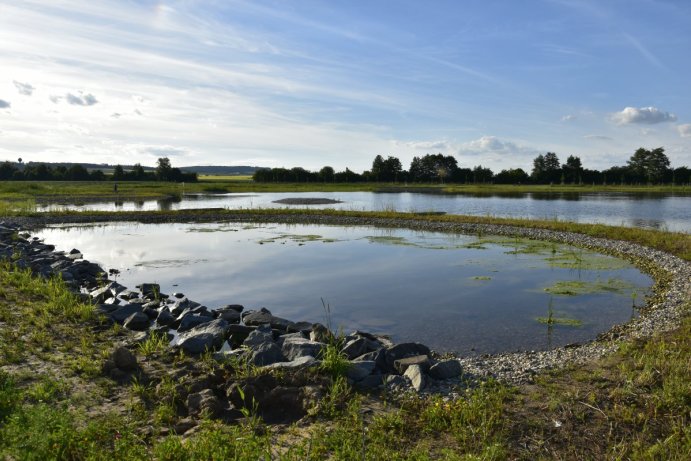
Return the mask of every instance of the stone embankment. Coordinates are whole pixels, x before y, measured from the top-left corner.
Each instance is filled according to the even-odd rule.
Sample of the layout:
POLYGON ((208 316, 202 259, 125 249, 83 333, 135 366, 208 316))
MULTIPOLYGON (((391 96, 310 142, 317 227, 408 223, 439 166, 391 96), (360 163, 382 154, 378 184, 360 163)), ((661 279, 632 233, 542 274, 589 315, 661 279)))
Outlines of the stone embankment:
MULTIPOLYGON (((386 385, 401 388, 412 387, 423 392, 438 392, 454 395, 456 389, 472 380, 493 377, 509 382, 529 382, 538 371, 586 361, 607 354, 616 348, 619 340, 646 336, 676 327, 685 313, 691 294, 691 263, 666 253, 628 242, 603 239, 572 233, 508 226, 431 221, 422 219, 394 219, 306 214, 281 214, 235 215, 231 213, 203 214, 179 212, 176 216, 143 214, 129 214, 126 219, 147 222, 191 221, 266 222, 406 228, 423 231, 521 237, 575 245, 628 259, 656 279, 654 292, 640 316, 625 325, 617 326, 590 343, 546 351, 527 351, 476 357, 453 357, 443 361, 423 345, 410 343, 393 345, 387 339, 360 332, 347 335, 344 352, 352 362, 350 377, 355 384, 372 388, 386 385)), ((223 355, 242 354, 257 366, 282 367, 309 367, 318 365, 320 352, 328 342, 322 325, 289 321, 276 316, 267 310, 245 311, 240 305, 230 305, 215 309, 209 309, 180 295, 163 296, 154 284, 141 284, 138 291, 131 291, 115 282, 104 280, 98 285, 95 265, 79 259, 80 252, 56 253, 52 247, 26 235, 10 242, 5 235, 16 234, 19 226, 5 224, 0 252, 42 275, 58 273, 74 288, 86 288, 101 313, 131 329, 177 331, 175 347, 196 354, 208 347, 223 355)), ((60 218, 61 222, 88 222, 113 220, 112 216, 73 215, 60 218)), ((20 224, 26 226, 39 226, 59 218, 51 217, 46 219, 25 219, 20 224)))

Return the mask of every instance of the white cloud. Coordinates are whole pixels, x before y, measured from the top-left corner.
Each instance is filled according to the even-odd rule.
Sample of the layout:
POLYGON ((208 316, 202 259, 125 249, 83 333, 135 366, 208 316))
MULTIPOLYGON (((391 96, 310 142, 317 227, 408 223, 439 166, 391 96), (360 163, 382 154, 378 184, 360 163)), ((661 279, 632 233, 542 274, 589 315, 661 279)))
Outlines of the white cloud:
POLYGON ((634 124, 653 124, 665 122, 672 122, 677 120, 677 116, 671 113, 662 111, 657 108, 653 107, 633 108, 635 107, 625 107, 622 111, 612 114, 611 118, 617 125, 634 124))
POLYGON ((677 129, 681 137, 691 137, 691 124, 683 124, 677 126, 677 129))
POLYGON ((10 108, 11 107, 11 103, 7 101, 0 99, 0 109, 6 108, 10 108))
POLYGON ((31 96, 35 88, 31 85, 27 83, 25 83, 19 82, 15 80, 13 83, 19 93, 23 95, 30 96, 31 96))
POLYGON ((97 104, 98 100, 91 94, 85 94, 81 93, 77 95, 70 93, 65 94, 65 99, 68 104, 74 105, 87 106, 91 106, 97 104))
POLYGON ((493 152, 507 152, 520 150, 515 143, 508 141, 503 141, 494 136, 484 136, 476 140, 470 142, 465 145, 467 151, 475 151, 476 153, 493 152))
POLYGON ((561 119, 562 122, 569 122, 577 119, 577 116, 572 114, 567 114, 569 115, 564 115, 561 119))
POLYGON ((449 142, 445 141, 416 141, 412 142, 408 142, 402 143, 406 146, 413 149, 427 151, 432 150, 436 150, 447 151, 452 149, 449 142))

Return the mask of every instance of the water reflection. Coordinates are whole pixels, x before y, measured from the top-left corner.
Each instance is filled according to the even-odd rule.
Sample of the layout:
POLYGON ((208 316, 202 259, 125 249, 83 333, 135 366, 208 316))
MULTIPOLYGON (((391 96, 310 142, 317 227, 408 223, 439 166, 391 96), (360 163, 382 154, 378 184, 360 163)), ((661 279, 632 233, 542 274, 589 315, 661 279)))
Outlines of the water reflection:
POLYGON ((236 302, 250 308, 266 307, 281 316, 296 320, 323 321, 322 297, 331 305, 334 324, 348 332, 355 328, 392 335, 396 341, 421 341, 438 350, 449 350, 468 354, 544 348, 591 340, 596 334, 630 318, 632 292, 645 293, 652 280, 623 261, 564 246, 511 238, 453 235, 393 229, 296 225, 265 225, 233 223, 159 225, 122 223, 105 225, 57 227, 43 230, 41 236, 61 249, 77 248, 102 267, 119 271, 118 280, 129 288, 143 282, 159 282, 164 292, 180 291, 211 308, 236 302), (577 295, 555 295, 546 290, 561 283, 575 283, 583 292, 577 295), (606 284, 608 290, 586 290, 606 284))
MULTIPOLYGON (((288 193, 220 194, 188 194, 179 199, 135 201, 102 202, 46 205, 36 207, 40 210, 173 210, 193 208, 221 208, 236 209, 259 208, 274 208, 278 206, 274 201, 289 198, 325 198, 342 201, 342 203, 323 205, 309 205, 310 209, 335 209, 359 211, 397 211, 422 213, 431 212, 440 213, 537 219, 555 219, 569 221, 643 227, 685 232, 691 232, 691 198, 686 196, 647 194, 601 193, 493 193, 453 194, 397 192, 319 192, 315 193, 293 192, 288 193)), ((306 205, 282 205, 287 208, 304 207, 306 205)))

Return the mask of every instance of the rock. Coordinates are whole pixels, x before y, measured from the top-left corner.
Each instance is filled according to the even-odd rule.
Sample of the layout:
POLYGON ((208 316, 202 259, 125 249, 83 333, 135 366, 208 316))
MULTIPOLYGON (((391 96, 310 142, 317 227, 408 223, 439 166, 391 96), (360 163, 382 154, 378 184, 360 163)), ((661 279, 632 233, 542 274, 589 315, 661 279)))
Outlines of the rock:
POLYGON ((453 378, 461 375, 462 371, 462 368, 460 364, 457 360, 446 360, 435 364, 430 367, 429 371, 429 375, 435 379, 439 379, 440 380, 453 378))
POLYGON ((266 366, 265 368, 270 369, 296 369, 309 368, 317 366, 321 363, 320 361, 311 356, 304 356, 288 362, 277 362, 266 366))
POLYGON ((282 353, 280 348, 275 343, 271 342, 272 343, 264 343, 257 346, 252 350, 252 354, 250 359, 250 363, 256 366, 261 366, 270 365, 279 362, 284 362, 285 358, 282 353))
POLYGON ((148 329, 150 321, 148 316, 142 312, 136 312, 131 315, 123 322, 123 326, 129 330, 142 331, 148 329))
POLYGON ((356 382, 355 385, 358 389, 364 390, 368 390, 375 389, 382 385, 384 376, 381 374, 377 373, 375 374, 371 374, 365 377, 361 380, 356 382))
POLYGON ((135 313, 141 313, 142 309, 141 305, 133 304, 128 304, 121 306, 111 312, 109 316, 115 321, 122 324, 130 316, 135 313))
POLYGON ((185 297, 186 296, 182 293, 178 292, 174 292, 172 295, 173 297, 177 299, 181 299, 185 297))
POLYGON ((170 312, 167 307, 164 307, 159 313, 157 318, 156 319, 156 323, 159 325, 164 326, 168 326, 172 324, 175 320, 171 313, 170 312))
POLYGON ((174 317, 178 317, 185 309, 192 309, 201 305, 201 304, 190 300, 186 298, 175 301, 170 309, 171 313, 174 317))
POLYGON ((239 323, 241 319, 241 313, 234 310, 226 310, 224 311, 216 311, 219 319, 220 318, 221 318, 227 321, 228 323, 237 324, 239 323))
POLYGON ((366 353, 354 359, 354 361, 374 361, 378 370, 382 371, 386 371, 386 361, 385 356, 386 356, 384 347, 378 350, 366 353))
POLYGON ((173 427, 173 431, 178 435, 182 435, 189 431, 197 426, 197 423, 191 418, 185 418, 178 421, 173 427))
POLYGON ((252 331, 253 331, 257 328, 236 324, 230 324, 228 329, 230 334, 229 341, 231 347, 235 348, 240 347, 252 331))
POLYGON ((394 361, 394 367, 396 371, 400 374, 404 374, 407 368, 412 365, 419 365, 425 373, 430 367, 430 363, 429 359, 427 355, 418 355, 399 359, 394 361))
POLYGON ((216 319, 209 322, 195 327, 190 330, 180 334, 176 346, 188 353, 193 354, 199 354, 209 350, 215 351, 221 349, 226 338, 228 327, 227 322, 222 319, 216 319))
POLYGON ((346 376, 356 382, 361 381, 366 377, 373 373, 375 369, 376 365, 374 361, 353 361, 351 365, 346 372, 346 376))
POLYGON ((430 356, 430 351, 428 347, 419 343, 401 343, 386 349, 386 354, 385 358, 386 362, 387 372, 395 372, 394 363, 397 360, 411 356, 422 355, 430 356))
POLYGON ((242 345, 251 349, 254 349, 262 345, 267 344, 273 344, 273 333, 269 325, 265 324, 258 327, 248 335, 246 339, 243 341, 242 345))
POLYGON ((405 387, 407 384, 406 379, 399 375, 388 375, 384 377, 384 382, 387 387, 391 389, 397 389, 405 387))
POLYGON ((347 342, 343 348, 341 352, 345 354, 349 360, 351 360, 365 353, 366 352, 367 340, 364 338, 356 338, 347 342))
POLYGON ((257 326, 265 324, 269 324, 273 328, 282 331, 286 331, 288 327, 292 326, 293 322, 282 318, 273 316, 267 309, 263 308, 260 311, 250 312, 243 316, 244 324, 250 326, 257 326))
POLYGON ((136 286, 144 296, 151 295, 156 295, 160 294, 160 285, 156 283, 143 283, 141 284, 136 286))
POLYGON ((295 322, 288 326, 286 330, 289 333, 301 333, 307 335, 312 331, 313 324, 310 322, 306 322, 302 321, 300 322, 295 322))
POLYGON ((113 297, 115 294, 110 291, 110 285, 106 285, 91 292, 90 295, 94 303, 103 303, 107 299, 113 297))
POLYGON ((158 318, 159 313, 157 310, 150 307, 146 307, 146 304, 143 308, 143 314, 145 314, 150 320, 154 320, 158 318))
POLYGON ((222 414, 224 409, 222 401, 217 397, 211 389, 205 389, 199 392, 192 393, 187 396, 186 405, 190 415, 206 415, 212 418, 216 418, 222 414))
POLYGON ((315 323, 312 327, 310 334, 310 340, 327 344, 335 339, 334 338, 333 334, 323 325, 319 323, 315 323))
POLYGON ((229 304, 216 309, 216 311, 223 312, 229 311, 231 310, 240 313, 242 313, 244 309, 244 306, 237 304, 229 304))
POLYGON ((189 313, 184 316, 180 322, 179 326, 176 330, 180 333, 190 330, 195 327, 209 322, 213 320, 213 318, 204 316, 200 316, 189 313))
POLYGON ((137 369, 137 361, 135 355, 128 349, 122 346, 117 346, 111 354, 111 359, 116 367, 122 370, 130 371, 137 369))
POLYGON ((408 367, 403 375, 409 379, 410 379, 412 387, 418 392, 425 388, 427 383, 427 378, 424 373, 422 369, 419 365, 413 364, 408 367))
POLYGON ((307 411, 303 397, 303 393, 301 389, 297 387, 290 387, 280 386, 271 390, 259 403, 259 407, 262 417, 266 423, 270 424, 291 422, 299 419, 306 415, 307 411))
POLYGON ((297 336, 289 336, 283 340, 283 343, 281 349, 283 354, 290 361, 294 360, 297 358, 306 356, 319 357, 326 346, 324 344, 316 342, 297 336))

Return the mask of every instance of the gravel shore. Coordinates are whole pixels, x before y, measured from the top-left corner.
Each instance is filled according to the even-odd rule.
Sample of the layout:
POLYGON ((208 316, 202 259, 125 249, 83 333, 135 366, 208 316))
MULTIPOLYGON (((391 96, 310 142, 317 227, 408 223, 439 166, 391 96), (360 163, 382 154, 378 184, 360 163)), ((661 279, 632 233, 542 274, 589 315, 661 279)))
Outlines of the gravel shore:
MULTIPOLYGON (((648 336, 675 328, 686 313, 688 302, 691 297, 691 263, 669 254, 633 243, 591 237, 580 234, 510 226, 429 221, 422 219, 394 219, 304 214, 235 214, 231 212, 202 214, 181 211, 173 215, 161 215, 142 213, 132 213, 125 216, 80 214, 76 215, 12 218, 16 222, 28 228, 39 228, 47 224, 108 222, 125 220, 147 223, 182 222, 259 222, 353 226, 372 226, 390 228, 406 228, 414 230, 479 235, 500 235, 550 241, 583 247, 629 260, 641 270, 651 275, 656 281, 654 292, 638 317, 625 324, 616 326, 589 343, 545 351, 531 351, 472 357, 458 357, 466 376, 479 378, 494 377, 502 381, 516 383, 530 382, 535 374, 542 370, 556 368, 567 364, 582 363, 615 351, 620 341, 648 336)), ((426 391, 453 394, 458 381, 451 380, 437 383, 426 391)))

